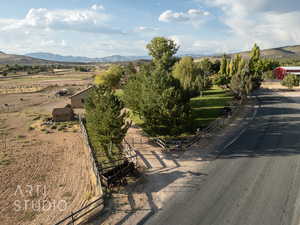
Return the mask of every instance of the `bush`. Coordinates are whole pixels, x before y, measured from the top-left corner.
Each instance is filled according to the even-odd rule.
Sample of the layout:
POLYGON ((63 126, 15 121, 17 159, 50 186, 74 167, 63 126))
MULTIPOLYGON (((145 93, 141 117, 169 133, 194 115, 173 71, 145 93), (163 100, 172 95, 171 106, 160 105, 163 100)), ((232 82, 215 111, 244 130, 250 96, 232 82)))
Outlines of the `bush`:
POLYGON ((276 77, 273 72, 274 71, 268 71, 263 74, 263 78, 264 80, 268 80, 269 78, 269 80, 276 79, 276 77))
POLYGON ((281 83, 284 86, 289 87, 287 88, 291 89, 295 86, 299 86, 299 79, 297 75, 291 74, 287 74, 289 75, 285 76, 281 83))
POLYGON ((118 65, 113 65, 105 72, 96 76, 95 79, 96 86, 97 85, 101 85, 106 86, 112 89, 116 89, 119 87, 121 78, 123 77, 124 73, 124 71, 122 67, 118 65))

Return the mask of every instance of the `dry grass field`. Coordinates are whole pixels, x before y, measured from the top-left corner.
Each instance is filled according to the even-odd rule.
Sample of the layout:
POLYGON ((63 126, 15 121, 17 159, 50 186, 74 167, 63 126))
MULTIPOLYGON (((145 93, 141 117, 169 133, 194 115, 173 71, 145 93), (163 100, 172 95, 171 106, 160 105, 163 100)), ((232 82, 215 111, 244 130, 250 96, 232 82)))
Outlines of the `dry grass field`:
POLYGON ((93 193, 87 168, 87 161, 78 125, 74 122, 70 122, 47 125, 43 124, 43 119, 49 117, 54 107, 62 107, 71 102, 69 97, 55 97, 55 93, 62 88, 67 88, 71 92, 75 92, 86 87, 91 81, 93 74, 80 73, 46 77, 48 76, 38 76, 0 80, 0 166, 0 217, 1 225, 24 224, 24 225, 53 224, 66 215, 80 207, 92 197, 93 193), (44 88, 35 90, 28 88, 32 86, 41 86, 44 88), (15 90, 10 94, 1 94, 8 90, 15 90))

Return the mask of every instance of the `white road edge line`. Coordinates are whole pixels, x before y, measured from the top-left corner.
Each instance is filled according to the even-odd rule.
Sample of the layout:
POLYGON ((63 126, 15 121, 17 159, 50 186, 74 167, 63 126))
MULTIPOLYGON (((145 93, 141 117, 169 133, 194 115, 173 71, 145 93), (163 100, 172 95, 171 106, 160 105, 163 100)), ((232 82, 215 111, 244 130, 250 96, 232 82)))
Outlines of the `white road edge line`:
MULTIPOLYGON (((222 152, 223 152, 230 146, 239 139, 242 134, 246 131, 248 127, 246 127, 242 130, 241 130, 239 134, 231 141, 223 148, 222 152)), ((259 106, 257 105, 255 105, 255 110, 250 121, 254 120, 255 116, 256 117, 259 106)))

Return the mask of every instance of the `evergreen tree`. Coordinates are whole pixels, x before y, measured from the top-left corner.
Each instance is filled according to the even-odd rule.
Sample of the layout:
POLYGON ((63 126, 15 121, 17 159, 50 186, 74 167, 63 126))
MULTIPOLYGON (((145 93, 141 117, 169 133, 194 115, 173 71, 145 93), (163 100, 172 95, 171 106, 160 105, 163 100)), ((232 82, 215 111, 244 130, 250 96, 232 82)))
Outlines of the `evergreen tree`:
POLYGON ((230 82, 231 77, 230 76, 230 67, 229 63, 225 54, 224 54, 221 60, 220 69, 219 74, 216 75, 213 81, 214 84, 220 87, 224 88, 228 88, 228 86, 230 82))
POLYGON ((260 58, 261 54, 259 46, 256 44, 255 43, 250 54, 249 66, 249 70, 252 75, 253 90, 254 89, 256 89, 260 87, 262 80, 263 69, 263 65, 260 58))
POLYGON ((174 56, 177 52, 179 48, 175 42, 173 40, 167 39, 163 37, 157 37, 153 39, 152 39, 150 43, 146 46, 149 51, 149 55, 153 58, 152 60, 156 68, 162 70, 169 72, 171 72, 172 67, 176 61, 177 60, 174 56))
POLYGON ((169 134, 174 135, 178 134, 183 131, 189 120, 190 112, 190 98, 188 92, 183 90, 180 84, 180 82, 167 73, 167 75, 161 70, 155 70, 150 73, 150 77, 145 77, 143 84, 143 91, 141 105, 141 115, 145 123, 147 130, 151 131, 157 134, 169 134))
POLYGON ((224 54, 221 60, 220 69, 219 74, 222 75, 226 75, 227 73, 227 59, 225 54, 224 54))
POLYGON ((183 88, 178 80, 174 78, 170 72, 175 61, 174 54, 177 52, 178 48, 174 42, 164 38, 159 37, 153 39, 147 46, 149 53, 153 58, 153 65, 146 67, 133 78, 129 81, 124 90, 124 100, 127 107, 131 108, 138 113, 144 122, 144 125, 149 132, 153 132, 155 134, 179 134, 188 123, 190 114, 189 94, 183 88), (137 88, 134 90, 131 88, 137 88))
POLYGON ((104 153, 110 161, 113 161, 116 153, 114 152, 115 148, 111 146, 119 147, 129 128, 129 124, 126 120, 127 116, 123 109, 123 103, 115 96, 113 91, 109 87, 101 86, 97 86, 92 89, 88 97, 85 105, 86 113, 86 124, 89 136, 94 147, 98 154, 104 153))
POLYGON ((233 93, 234 93, 236 97, 242 100, 242 102, 244 101, 252 90, 253 88, 252 77, 251 73, 249 69, 249 65, 245 65, 243 69, 242 69, 232 76, 230 84, 230 88, 233 93))
POLYGON ((220 71, 220 67, 221 63, 220 60, 215 60, 212 64, 212 70, 213 74, 215 74, 219 72, 220 71))

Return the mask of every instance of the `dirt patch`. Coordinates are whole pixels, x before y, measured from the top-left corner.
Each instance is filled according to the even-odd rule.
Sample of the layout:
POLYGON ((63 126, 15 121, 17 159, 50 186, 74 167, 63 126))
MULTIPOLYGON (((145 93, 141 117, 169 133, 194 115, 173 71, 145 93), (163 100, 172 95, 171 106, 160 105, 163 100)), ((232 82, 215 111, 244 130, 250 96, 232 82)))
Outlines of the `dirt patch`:
POLYGON ((90 199, 83 199, 91 189, 87 167, 88 167, 80 132, 70 132, 54 131, 48 134, 38 130, 27 131, 29 121, 27 116, 19 113, 14 113, 0 116, 4 118, 1 125, 6 127, 6 140, 2 137, 0 184, 0 198, 1 212, 0 216, 1 224, 49 224, 53 223, 63 215, 67 214, 81 206, 84 202, 90 199), (61 202, 60 208, 52 208, 46 212, 39 208, 35 211, 32 207, 32 204, 37 204, 46 200, 53 204, 53 202, 61 202), (45 194, 43 188, 43 193, 36 190, 39 186, 46 189, 45 194), (33 188, 33 193, 28 193, 29 186, 33 188))
MULTIPOLYGON (((4 95, 0 95, 0 145, 1 149, 0 154, 0 217, 1 225, 22 224, 26 225, 47 224, 53 224, 73 211, 76 211, 89 201, 94 195, 88 168, 88 162, 81 136, 77 122, 56 123, 47 125, 43 124, 43 119, 51 116, 52 109, 58 107, 63 107, 70 102, 69 97, 55 97, 55 92, 63 87, 51 87, 36 93, 19 93, 4 95), (2 108, 9 108, 8 113, 2 108)), ((74 91, 86 87, 79 84, 79 86, 67 86, 62 88, 74 88, 74 91)), ((6 84, 0 82, 0 89, 6 84)))

